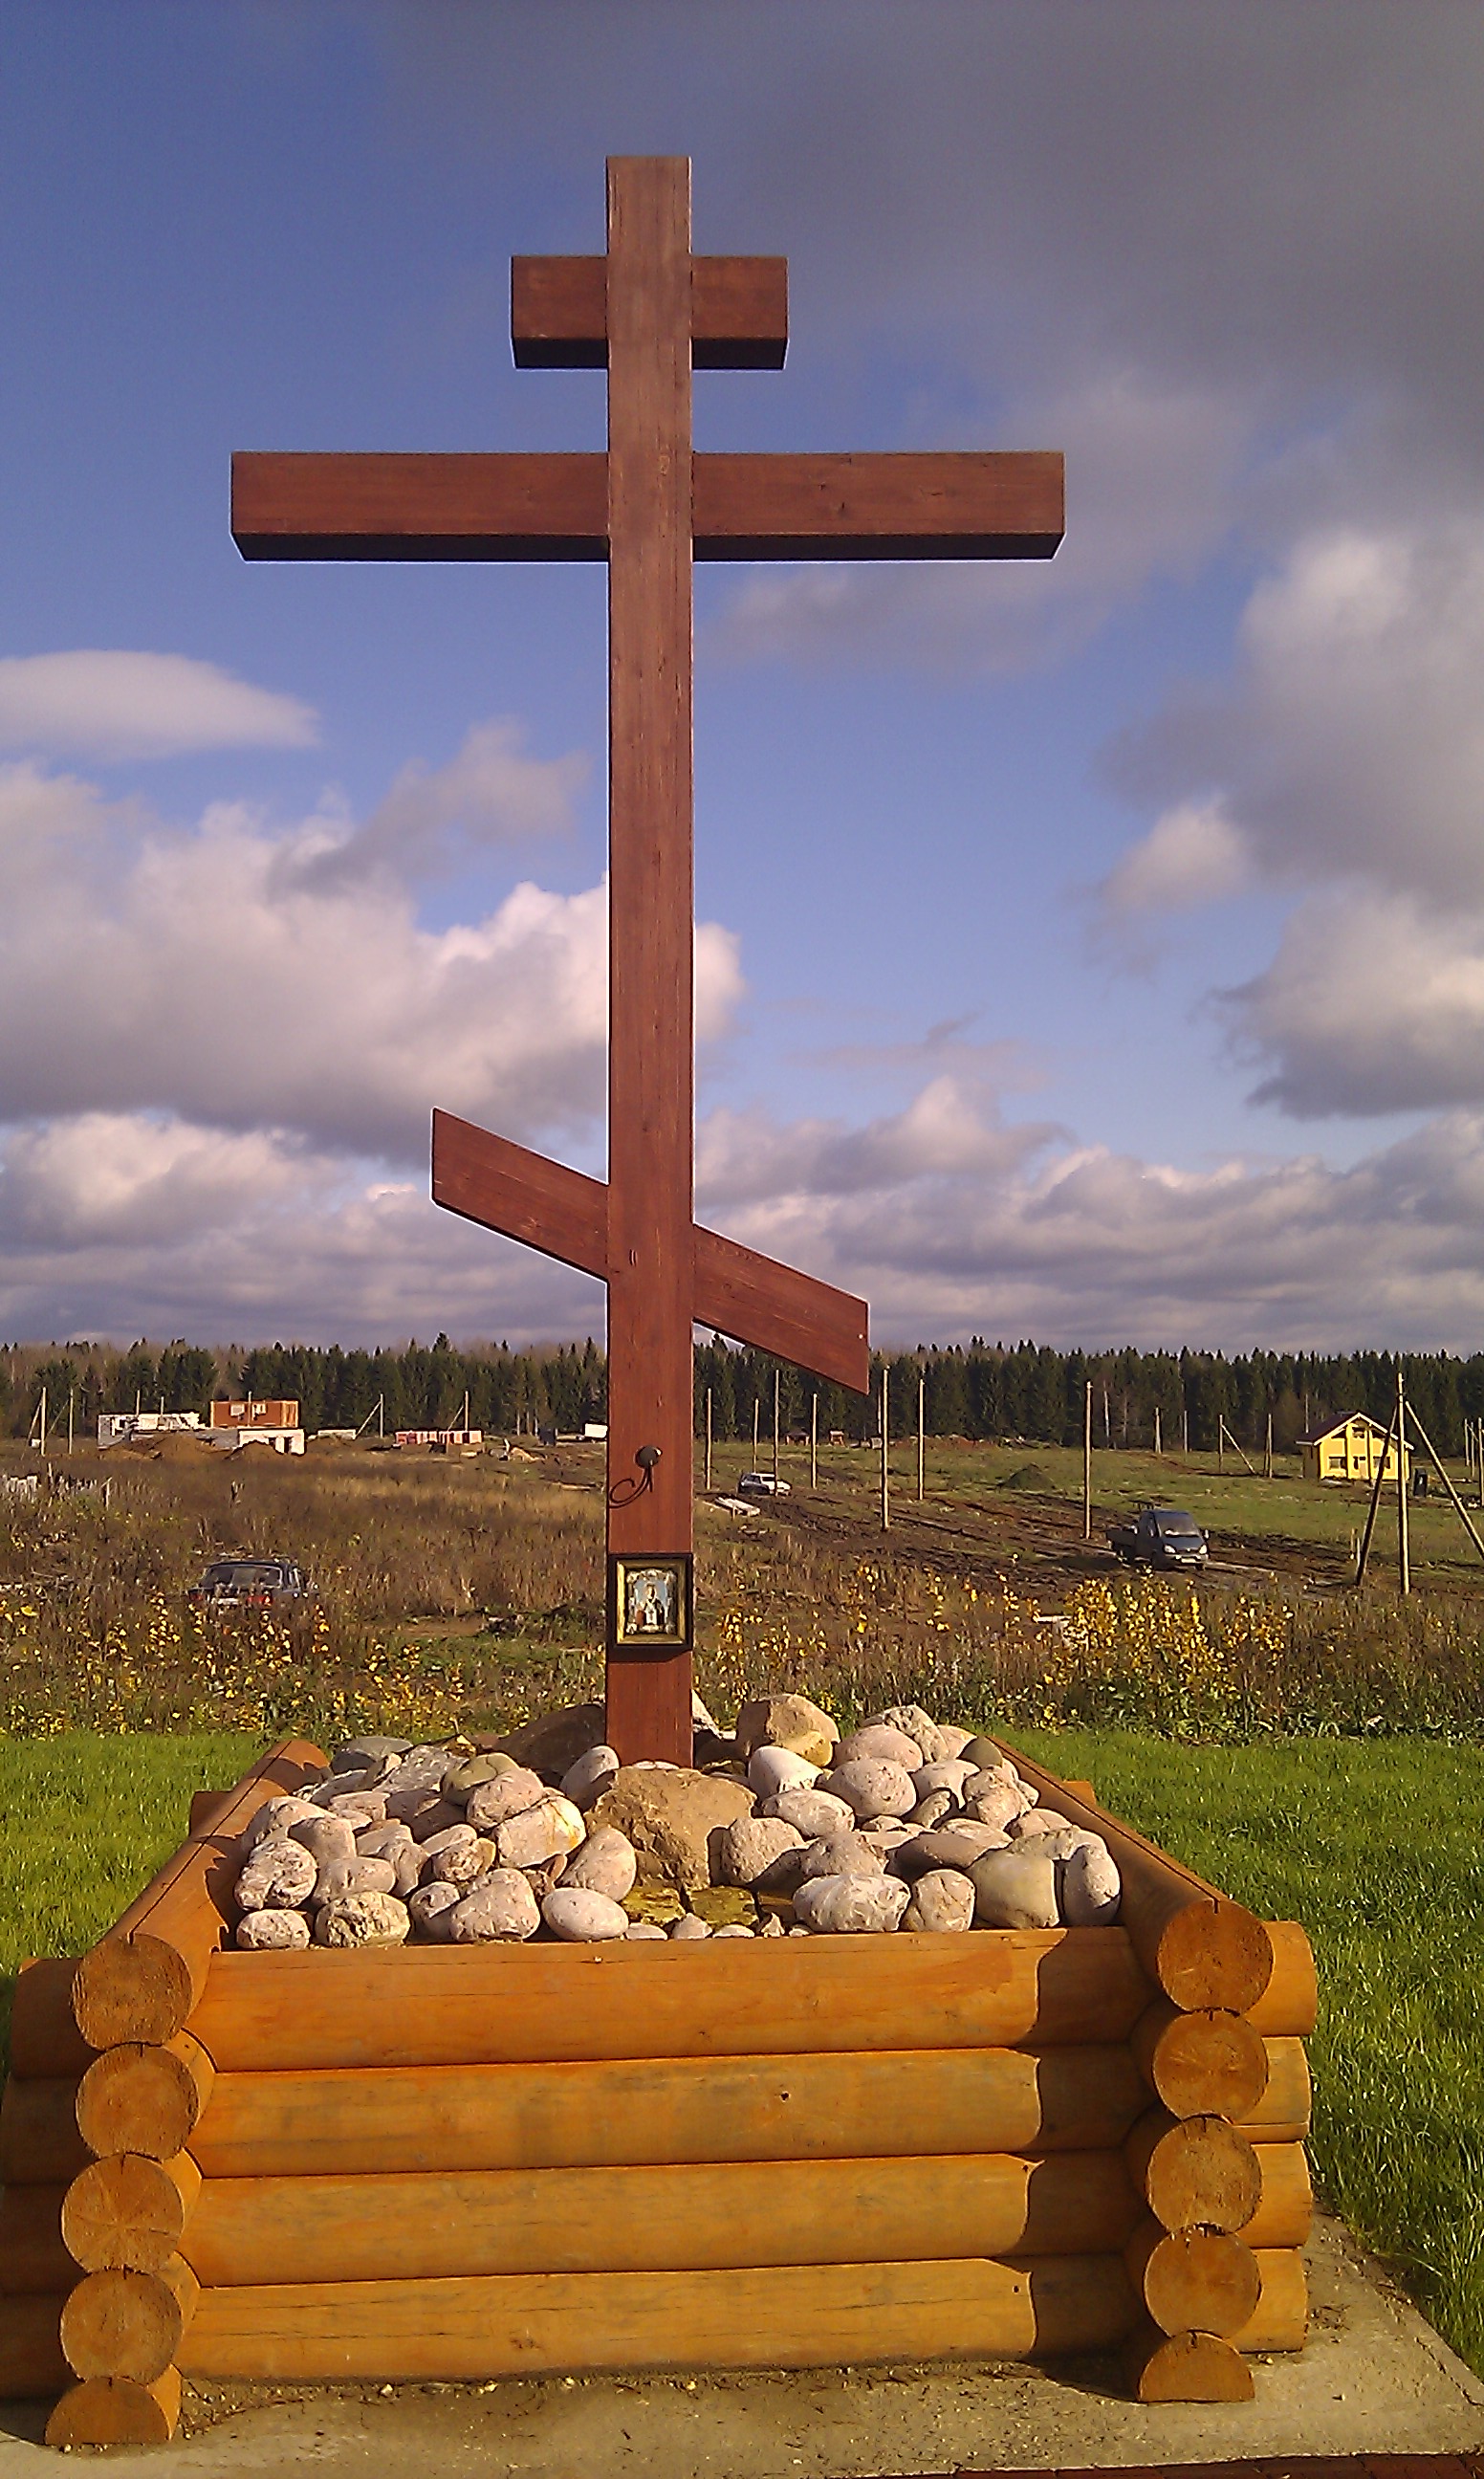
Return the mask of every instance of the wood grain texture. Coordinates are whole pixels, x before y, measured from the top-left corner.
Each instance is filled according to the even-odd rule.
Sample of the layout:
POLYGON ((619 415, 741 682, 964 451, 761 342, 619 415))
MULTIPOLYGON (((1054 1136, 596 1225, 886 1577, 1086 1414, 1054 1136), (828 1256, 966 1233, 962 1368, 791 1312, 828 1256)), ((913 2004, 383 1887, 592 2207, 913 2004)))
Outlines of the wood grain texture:
POLYGON ((1313 1948, 1303 1928, 1295 1922, 1267 1922, 1267 1928, 1273 1957, 1272 1972, 1264 1993, 1247 2011, 1246 2018, 1264 2036, 1278 2035, 1311 2036, 1316 2030, 1318 2015, 1318 1977, 1313 1948))
POLYGON ((64 2297, 41 2294, 19 2296, 0 2293, 0 2400, 34 2399, 53 2395, 69 2381, 69 2371, 60 2343, 60 2323, 64 2297))
MULTIPOLYGON (((607 1262, 607 1187, 444 1112, 433 1112, 432 1191, 435 1203, 603 1280, 607 1262)), ((697 1225, 693 1229, 694 1321, 862 1392, 870 1375, 866 1302, 697 1225)))
POLYGON ((182 2237, 201 2187, 201 2173, 191 2154, 164 2163, 129 2154, 93 2161, 71 2182, 63 2200, 61 2222, 63 2238, 74 2262, 87 2272, 115 2269, 158 2272, 181 2248, 182 2237))
POLYGON ((1150 2221, 1138 2231, 1125 2250, 1125 2259, 1138 2300, 1160 2329, 1171 2337, 1192 2328, 1229 2338, 1249 2323, 1260 2302, 1262 2285, 1257 2257, 1238 2236, 1199 2230, 1171 2233, 1150 2221))
POLYGON ((209 2055, 190 2032, 181 2032, 167 2044, 125 2043, 99 2056, 80 2082, 76 2098, 76 2121, 84 2141, 94 2156, 130 2152, 164 2160, 183 2151, 211 2093, 215 2071, 209 2055))
POLYGON ((1176 2116, 1215 2114, 1239 2122, 1252 2114, 1262 2100, 1268 2079, 1267 2052, 1262 2035, 1245 2017, 1219 2011, 1182 2012, 1166 1999, 1155 2001, 1133 2033, 1134 2054, 1153 2094, 1176 2116))
POLYGON ((192 2030, 223 2073, 250 2070, 270 2057, 281 2069, 520 2063, 947 2048, 1049 2047, 1123 2040, 1147 2002, 1148 1986, 1122 1930, 1091 1929, 984 1931, 969 1937, 817 1938, 726 1945, 498 1946, 270 1954, 223 1953, 214 1956, 192 2030))
MULTIPOLYGON (((610 1555, 688 1554, 692 1548, 693 1304, 693 947, 690 237, 689 165, 682 159, 612 158, 608 166, 609 1052, 607 1549, 610 1555), (636 1462, 640 1447, 657 1448, 659 1459, 646 1474, 636 1462)), ((613 1641, 610 1617, 606 1691, 608 1738, 623 1758, 691 1762, 690 1651, 635 1655, 613 1641)))
POLYGON ((1242 2351, 1286 2352, 1301 2350, 1307 2337, 1309 2314, 1307 2274, 1302 2253, 1296 2248, 1256 2250, 1256 2260, 1260 2276, 1259 2303, 1247 2323, 1232 2338, 1242 2351))
POLYGON ((233 2286, 388 2278, 421 2279, 523 2273, 793 2267, 830 2262, 1114 2253, 1126 2243, 1140 2212, 1119 2150, 1028 2159, 978 2156, 799 2161, 782 2177, 775 2163, 207 2180, 182 2245, 204 2285, 233 2286))
MULTIPOLYGON (((511 262, 511 331, 516 366, 523 368, 605 368, 607 363, 606 261, 601 257, 517 256, 511 262)), ((787 338, 787 262, 783 257, 697 257, 692 260, 692 362, 695 369, 783 368, 787 338)))
POLYGON ((82 2170, 90 2157, 76 2125, 77 2083, 70 2077, 21 2079, 12 2077, 0 2094, 0 2182, 8 2187, 66 2183, 82 2170))
POLYGON ((174 2434, 180 2415, 181 2377, 173 2366, 151 2384, 144 2386, 123 2378, 93 2378, 71 2388, 57 2405, 46 2427, 45 2441, 54 2447, 150 2445, 166 2444, 174 2434))
POLYGON ((1296 2037, 1270 2037, 1266 2043, 1268 2069, 1267 2084, 1261 2097, 1241 2123, 1250 2141, 1272 2144, 1301 2142, 1310 2133, 1312 2109, 1312 2082, 1303 2041, 1296 2037))
POLYGON ((1134 2398, 1144 2403, 1201 2403, 1250 2402, 1256 2390, 1251 2370, 1235 2344, 1215 2335, 1191 2331, 1166 2337, 1151 2320, 1141 2326, 1128 2345, 1127 2362, 1134 2398))
POLYGON ((1314 2205, 1313 2186, 1304 2146, 1299 2142, 1276 2143, 1258 2142, 1253 2145, 1262 2182, 1262 2198, 1251 2220, 1238 2233, 1253 2250, 1303 2247, 1312 2228, 1314 2205))
POLYGON ((309 1772, 323 1770, 324 1753, 306 1741, 281 1740, 243 1777, 208 1830, 193 1834, 152 1879, 103 1940, 79 1962, 73 1983, 74 2016, 83 2038, 97 2052, 129 2041, 166 2043, 183 2030, 205 1983, 209 1956, 221 1944, 230 1913, 238 1837, 266 1800, 298 1787, 309 1772))
POLYGON ((1004 1742, 1005 1752, 1048 1807, 1102 1835, 1118 1867, 1123 1887, 1119 1920, 1132 1940, 1150 1981, 1182 2011, 1226 2010, 1243 2015, 1256 2006, 1269 1983, 1274 1966, 1274 1948, 1267 1925, 1107 1812, 1079 1799, 1070 1787, 1004 1742))
POLYGON ((184 2370, 205 2378, 453 2380, 634 2368, 773 2367, 967 2358, 1028 2358, 1117 2344, 1133 2322, 1133 2300, 1121 2256, 1054 2259, 1024 2266, 985 2262, 824 2265, 810 2273, 808 2313, 801 2313, 796 2287, 771 2270, 645 2274, 544 2275, 424 2282, 367 2282, 204 2290, 181 2352, 184 2370))
POLYGON ((1063 460, 1057 452, 970 452, 725 454, 698 455, 694 472, 694 553, 701 559, 984 559, 1048 558, 1062 539, 1064 521, 1063 460))
POLYGON ((146 2387, 164 2375, 175 2360, 185 2331, 194 2312, 200 2287, 193 2272, 180 2258, 172 2258, 155 2274, 124 2269, 89 2273, 73 2287, 62 2311, 60 2340, 70 2368, 81 2380, 96 2377, 127 2378, 146 2387))
POLYGON ((6 2292, 32 2295, 65 2291, 77 2278, 79 2268, 66 2250, 61 2232, 61 2210, 65 2187, 59 2184, 0 2187, 0 2283, 6 2292))
POLYGON ((601 453, 238 452, 232 459, 232 535, 244 560, 572 561, 603 559, 608 549, 606 459, 601 453))
POLYGON ((1203 2228, 1234 2234, 1251 2222, 1262 2202, 1262 2178, 1254 2148, 1244 2136, 1219 2117, 1204 2116, 1174 2121, 1165 2110, 1154 2108, 1133 2130, 1127 2147, 1132 2179, 1159 2224, 1172 2232, 1203 2228))
POLYGON ((81 2078, 97 2055, 78 2032, 72 2006, 72 1988, 77 1965, 73 1958, 43 1957, 23 1962, 13 1990, 10 2035, 10 2074, 14 2078, 81 2078))
MULTIPOLYGON (((192 2156, 207 2178, 810 2160, 951 2153, 1111 2149, 1128 2134, 1144 2095, 1125 2046, 1046 2052, 949 2050, 826 2057, 759 2057, 306 2073, 279 2071, 220 2076, 192 2142, 192 2156)), ((1256 2171, 1241 2221, 1250 2219, 1260 2195, 1256 2171)))

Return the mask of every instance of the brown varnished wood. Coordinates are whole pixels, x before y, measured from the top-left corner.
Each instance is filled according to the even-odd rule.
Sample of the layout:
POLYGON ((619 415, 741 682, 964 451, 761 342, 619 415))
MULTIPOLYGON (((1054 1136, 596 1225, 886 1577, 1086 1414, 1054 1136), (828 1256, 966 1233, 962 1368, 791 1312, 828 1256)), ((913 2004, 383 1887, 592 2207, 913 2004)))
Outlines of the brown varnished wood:
POLYGON ((232 534, 244 559, 600 561, 607 552, 606 460, 601 453, 314 453, 247 451, 232 459, 232 534))
POLYGON ((1149 2111, 1133 2130, 1127 2147, 1131 2176, 1158 2223, 1169 2231, 1204 2228, 1236 2235, 1250 2223, 1261 2207, 1263 2181, 1254 2147, 1245 2136, 1221 2118, 1210 2115, 1175 2120, 1160 2107, 1149 2111))
POLYGON ((656 2058, 930 2048, 996 2048, 1034 2041, 1039 2049, 1124 2039, 1146 2002, 1147 1987, 1126 1937, 1115 1928, 978 1932, 971 1937, 821 1938, 728 1943, 436 1947, 245 1955, 229 1951, 214 1956, 192 2029, 223 2075, 262 2065, 300 2069, 656 2058))
POLYGON ((1194 2330, 1167 2337, 1150 2320, 1141 2325, 1127 2346, 1127 2361, 1134 2398, 1144 2403, 1202 2402, 1250 2402, 1255 2390, 1251 2369, 1233 2341, 1194 2330))
MULTIPOLYGON (((731 256, 692 259, 692 360, 694 369, 782 369, 787 344, 787 259, 731 256)), ((516 256, 511 262, 511 329, 516 366, 523 368, 605 368, 607 364, 606 264, 602 257, 516 256)))
POLYGON ((231 2286, 383 2278, 421 2279, 521 2273, 790 2267, 855 2261, 922 2261, 977 2255, 1031 2257, 1116 2252, 1129 2239, 1139 2211, 1119 2151, 1026 2158, 990 2155, 792 2162, 784 2174, 773 2163, 207 2180, 183 2245, 202 2283, 231 2286))
MULTIPOLYGON (((607 1262, 607 1190, 603 1184, 449 1114, 433 1112, 432 1189, 435 1203, 602 1279, 607 1262)), ((698 1225, 693 1228, 693 1314, 696 1321, 840 1383, 863 1390, 869 1376, 868 1310, 865 1302, 698 1225)))
MULTIPOLYGON (((242 452, 232 459, 232 531, 242 555, 252 560, 596 561, 609 555, 604 456, 587 452, 242 452)), ((695 557, 706 561, 1044 558, 1056 552, 1063 528, 1062 459, 1048 450, 911 453, 699 453, 692 462, 693 494, 685 520, 695 557)))
POLYGON ((187 2031, 166 2044, 125 2043, 98 2057, 83 2078, 77 2091, 76 2120, 84 2140, 95 2156, 132 2152, 164 2160, 183 2151, 209 2097, 214 2078, 213 2062, 199 2042, 187 2031))
POLYGON ((1238 2234, 1253 2250, 1303 2247, 1310 2234, 1314 2209, 1313 2188, 1304 2144, 1257 2142, 1253 2144, 1262 2181, 1262 2199, 1251 2220, 1238 2234))
POLYGON ((175 2254, 201 2186, 201 2174, 191 2155, 184 2153, 171 2161, 160 2162, 130 2154, 94 2160, 70 2183, 63 2202, 61 2220, 63 2238, 74 2262, 85 2270, 126 2269, 156 2272, 175 2254))
POLYGON ((1136 2232, 1125 2249, 1125 2259, 1136 2293, 1152 2320, 1171 2336, 1192 2328, 1229 2338, 1247 2325, 1259 2307, 1262 2284, 1258 2261, 1249 2247, 1236 2235, 1201 2230, 1168 2233, 1150 2219, 1136 2232))
POLYGON ((0 2293, 0 2400, 41 2398, 54 2394, 68 2382, 69 2373, 60 2341, 60 2318, 64 2300, 61 2294, 16 2296, 0 2293))
POLYGON ((1304 1929, 1295 1922, 1267 1922, 1267 1927, 1273 1956, 1272 1974, 1263 1995, 1247 2012, 1248 2022, 1266 2035, 1310 2036, 1316 2029, 1318 2016, 1318 1981, 1314 1951, 1304 1929))
POLYGON ((127 2378, 146 2387, 162 2377, 175 2361, 183 2335, 193 2314, 200 2286, 192 2268, 179 2256, 170 2258, 156 2274, 130 2270, 109 2270, 89 2274, 75 2285, 62 2312, 61 2341, 70 2367, 79 2378, 127 2378))
POLYGON ((71 2077, 12 2078, 0 2095, 0 2185, 19 2186, 65 2182, 77 2175, 90 2158, 75 2122, 77 2083, 71 2077))
POLYGON ((1301 2142, 1311 2130, 1312 2082, 1303 2041, 1295 2036, 1274 2036, 1267 2039, 1267 2079, 1261 2097, 1240 2122, 1252 2142, 1301 2142))
POLYGON ((1268 2057, 1263 2035, 1242 2016, 1212 2009, 1184 2014, 1165 1999, 1157 2000, 1134 2031, 1134 2053, 1153 2093, 1176 2117, 1214 2113, 1238 2122, 1253 2114, 1268 2083, 1268 2057))
POLYGON ((1273 2248, 1255 2251, 1260 2277, 1260 2299, 1251 2318, 1231 2338, 1241 2351, 1262 2352, 1298 2351, 1307 2338, 1309 2315, 1307 2273, 1303 2256, 1298 2248, 1273 2248))
POLYGON ((78 2277, 78 2266, 67 2251, 61 2231, 61 2208, 65 2189, 61 2184, 0 2187, 0 2283, 5 2292, 19 2294, 64 2293, 78 2277))
MULTIPOLYGON (((1047 2052, 940 2050, 864 2054, 397 2069, 303 2074, 281 2070, 219 2076, 191 2150, 205 2178, 603 2166, 884 2157, 922 2153, 1109 2150, 1130 2132, 1143 2090, 1125 2045, 1047 2052)), ((1256 2168, 1240 2221, 1250 2220, 1261 2192, 1256 2168)))
POLYGON ((205 2289, 182 2345, 185 2371, 206 2378, 443 2380, 647 2367, 791 2366, 970 2358, 1026 2358, 1117 2345, 1134 2323, 1133 2296, 1120 2256, 1049 2259, 1020 2265, 985 2260, 816 2266, 808 2273, 808 2313, 802 2312, 797 2287, 772 2270, 632 2274, 536 2275, 441 2281, 383 2281, 205 2289))
MULTIPOLYGON (((691 438, 689 166, 684 160, 613 159, 608 166, 609 834, 608 1553, 689 1553, 692 1547, 693 1307, 693 998, 691 438), (641 1448, 659 1450, 647 1474, 636 1461, 641 1448)), ((609 1640, 606 1735, 626 1762, 641 1757, 691 1762, 690 1652, 627 1653, 609 1640)))

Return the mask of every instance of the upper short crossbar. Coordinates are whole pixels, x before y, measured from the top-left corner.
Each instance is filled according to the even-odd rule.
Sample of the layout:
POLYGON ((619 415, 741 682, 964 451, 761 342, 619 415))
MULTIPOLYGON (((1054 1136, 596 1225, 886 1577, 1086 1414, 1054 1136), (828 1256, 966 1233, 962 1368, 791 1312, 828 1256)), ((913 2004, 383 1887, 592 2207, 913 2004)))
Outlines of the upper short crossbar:
MULTIPOLYGON (((787 261, 780 257, 699 257, 692 260, 692 358, 695 369, 781 369, 787 341, 787 261)), ((523 368, 606 368, 607 359, 606 259, 602 257, 513 257, 511 276, 511 330, 516 365, 523 368)))

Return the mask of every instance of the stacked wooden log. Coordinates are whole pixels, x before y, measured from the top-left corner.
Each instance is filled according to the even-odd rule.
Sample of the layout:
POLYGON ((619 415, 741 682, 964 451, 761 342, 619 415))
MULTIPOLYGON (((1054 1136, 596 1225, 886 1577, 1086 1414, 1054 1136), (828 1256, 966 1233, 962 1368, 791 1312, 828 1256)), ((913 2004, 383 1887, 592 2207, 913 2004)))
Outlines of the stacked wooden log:
POLYGON ((1254 2381, 1244 2354, 1299 2349, 1308 2327, 1303 2248, 1313 2213, 1305 2152, 1311 2091, 1302 2039, 1316 2027, 1317 1984, 1309 1940, 1295 1924, 1260 1922, 1077 1793, 1020 1759, 1023 1772, 1071 1818, 1099 1824, 1121 1872, 1121 1922, 1154 1993, 1133 2032, 1132 2049, 1151 2104, 1129 2134, 1125 2155, 1143 2211, 1124 2251, 1140 2313, 1127 2347, 1134 2389, 1143 2401, 1251 2399, 1254 2381))
POLYGON ((323 1775, 319 1751, 286 1744, 204 1814, 184 1849, 80 1966, 32 1965, 17 1991, 15 2073, 0 2122, 7 2299, 0 2301, 0 2379, 11 2391, 67 2388, 47 2431, 61 2444, 145 2441, 172 2431, 182 2379, 454 2379, 514 2373, 1037 2355, 1126 2345, 1143 2398, 1225 2398, 1251 2387, 1243 2353, 1297 2347, 1303 2338, 1302 2246, 1311 2203, 1303 2158, 1314 1968, 1300 1930, 1258 1922, 1097 1808, 1090 1794, 1012 1759, 1025 1785, 1112 1854, 1123 1882, 1120 1926, 1004 1928, 977 1934, 397 1945, 251 1952, 233 1946, 241 1836, 264 1803, 323 1775))

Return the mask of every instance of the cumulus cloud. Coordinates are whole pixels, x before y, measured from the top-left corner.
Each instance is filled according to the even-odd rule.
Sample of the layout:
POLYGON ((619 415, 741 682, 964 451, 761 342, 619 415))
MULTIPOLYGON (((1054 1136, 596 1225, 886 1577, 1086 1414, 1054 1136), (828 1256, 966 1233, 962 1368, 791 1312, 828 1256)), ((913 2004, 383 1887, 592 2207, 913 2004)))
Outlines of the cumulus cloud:
POLYGON ((1163 813, 1147 835, 1126 853, 1105 882, 1103 893, 1107 906, 1115 913, 1186 909, 1215 902, 1239 890, 1248 877, 1249 863, 1245 842, 1218 802, 1184 803, 1163 813))
MULTIPOLYGON (((532 1139, 549 1131, 587 1133, 601 1117, 605 1086, 607 896, 601 885, 564 896, 523 882, 482 919, 433 932, 421 926, 406 887, 384 872, 320 886, 294 866, 323 850, 323 821, 279 834, 246 807, 217 805, 191 831, 177 831, 103 802, 91 786, 21 765, 0 770, 0 1120, 155 1110, 231 1131, 279 1126, 317 1145, 407 1162, 422 1157, 432 1103, 532 1139)), ((696 936, 698 1034, 704 1040, 724 1031, 742 987, 736 939, 718 924, 700 924, 696 936)))
POLYGON ((529 835, 551 835, 571 829, 574 804, 589 773, 588 760, 578 753, 545 761, 525 754, 523 726, 505 717, 473 727, 454 759, 441 769, 408 764, 368 821, 301 866, 301 882, 325 888, 381 870, 404 878, 422 878, 446 867, 462 853, 497 846, 529 835))
POLYGON ((81 650, 0 660, 0 748, 109 759, 148 758, 236 747, 297 748, 312 745, 320 738, 314 709, 295 697, 251 684, 207 661, 157 652, 81 650))

